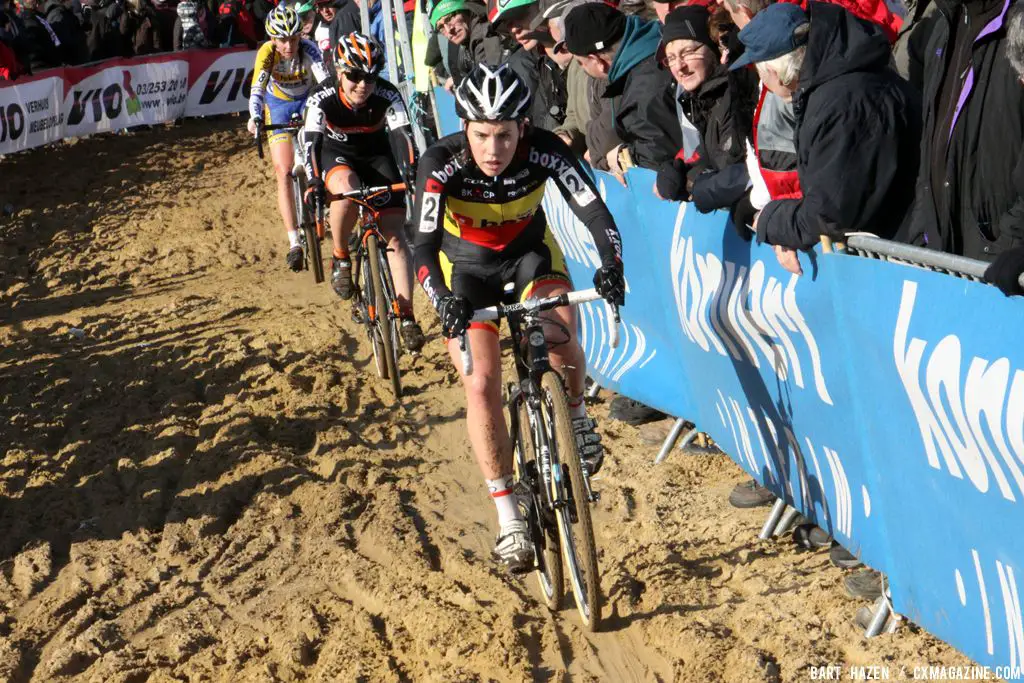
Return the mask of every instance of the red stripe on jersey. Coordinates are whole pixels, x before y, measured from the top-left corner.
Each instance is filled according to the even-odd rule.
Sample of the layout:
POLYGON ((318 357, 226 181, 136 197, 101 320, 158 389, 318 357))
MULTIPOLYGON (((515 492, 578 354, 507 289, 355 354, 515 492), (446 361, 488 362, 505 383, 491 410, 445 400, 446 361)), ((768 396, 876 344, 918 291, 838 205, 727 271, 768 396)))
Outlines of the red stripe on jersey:
POLYGON ((533 218, 533 214, 522 219, 514 221, 509 221, 501 224, 476 227, 472 225, 473 219, 457 214, 453 214, 460 227, 460 237, 468 242, 497 251, 501 251, 510 243, 521 234, 524 229, 529 225, 533 218))

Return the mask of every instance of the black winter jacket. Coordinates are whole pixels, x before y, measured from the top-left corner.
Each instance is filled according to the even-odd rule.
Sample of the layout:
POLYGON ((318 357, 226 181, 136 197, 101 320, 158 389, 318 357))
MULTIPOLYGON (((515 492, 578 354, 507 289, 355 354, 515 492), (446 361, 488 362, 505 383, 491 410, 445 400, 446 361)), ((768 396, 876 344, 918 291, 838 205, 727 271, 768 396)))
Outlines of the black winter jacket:
POLYGON ((682 145, 681 134, 675 110, 674 96, 675 86, 670 73, 658 67, 657 49, 661 36, 660 26, 655 22, 646 22, 635 16, 628 16, 626 31, 609 73, 609 83, 602 96, 610 100, 615 133, 624 143, 637 166, 656 170, 666 161, 671 160, 682 145))
POLYGON ((986 35, 972 45, 973 87, 957 94, 964 104, 950 134, 944 132, 941 139, 948 139, 945 180, 933 184, 929 167, 940 117, 938 100, 948 53, 953 50, 952 22, 965 22, 960 3, 950 0, 936 0, 939 11, 932 36, 925 53, 923 93, 924 125, 921 147, 921 171, 918 181, 913 213, 904 236, 905 241, 988 261, 1007 249, 1024 243, 1024 89, 1004 53, 1006 40, 1005 9, 991 22, 979 22, 977 28, 987 23, 986 35))
POLYGON ((895 235, 911 203, 918 163, 920 132, 920 109, 914 90, 890 68, 890 43, 878 27, 857 18, 838 5, 809 2, 810 27, 809 40, 793 100, 796 117, 797 169, 804 197, 772 201, 760 212, 757 240, 794 248, 810 248, 823 235, 841 239, 848 232, 867 231, 889 239, 895 235))
POLYGON ((689 174, 693 179, 691 197, 697 209, 703 212, 732 207, 745 193, 750 180, 746 166, 746 139, 750 136, 757 93, 757 73, 750 69, 730 72, 720 64, 695 93, 684 93, 679 100, 688 119, 700 132, 699 159, 689 174))
POLYGON ((80 22, 71 10, 58 2, 51 2, 46 5, 44 12, 47 21, 60 41, 59 51, 65 64, 74 65, 85 63, 89 58, 85 32, 80 22))
POLYGON ((61 66, 63 62, 62 56, 51 35, 51 31, 44 24, 46 16, 27 9, 19 16, 24 27, 22 34, 24 49, 24 53, 19 57, 23 64, 33 73, 47 69, 61 66))

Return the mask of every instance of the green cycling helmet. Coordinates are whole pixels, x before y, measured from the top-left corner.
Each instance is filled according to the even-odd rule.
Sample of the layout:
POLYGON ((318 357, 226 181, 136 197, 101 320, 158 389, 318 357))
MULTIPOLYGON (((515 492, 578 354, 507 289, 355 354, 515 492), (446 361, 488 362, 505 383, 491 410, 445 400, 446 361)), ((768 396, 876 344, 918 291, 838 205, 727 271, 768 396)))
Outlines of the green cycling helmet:
POLYGON ((489 22, 495 25, 503 19, 505 15, 518 8, 526 8, 536 4, 538 0, 487 0, 487 14, 489 22))
POLYGON ((465 10, 468 5, 467 0, 440 0, 433 8, 430 14, 430 19, 431 25, 437 28, 438 23, 445 17, 456 12, 465 10))

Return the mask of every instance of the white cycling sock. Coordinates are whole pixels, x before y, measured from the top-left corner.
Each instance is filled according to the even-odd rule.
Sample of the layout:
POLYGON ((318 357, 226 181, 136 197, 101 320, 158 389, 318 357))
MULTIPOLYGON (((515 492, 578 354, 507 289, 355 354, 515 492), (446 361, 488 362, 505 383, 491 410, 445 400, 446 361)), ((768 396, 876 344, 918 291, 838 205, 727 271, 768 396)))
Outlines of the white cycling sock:
POLYGON ((289 247, 294 248, 299 246, 299 234, 297 230, 288 230, 289 247))
POLYGON ((583 393, 575 400, 569 398, 568 405, 572 419, 574 419, 587 417, 586 406, 583 393))
POLYGON ((486 481, 490 495, 497 509, 499 526, 503 528, 508 522, 523 519, 512 489, 513 485, 513 476, 509 476, 486 481))

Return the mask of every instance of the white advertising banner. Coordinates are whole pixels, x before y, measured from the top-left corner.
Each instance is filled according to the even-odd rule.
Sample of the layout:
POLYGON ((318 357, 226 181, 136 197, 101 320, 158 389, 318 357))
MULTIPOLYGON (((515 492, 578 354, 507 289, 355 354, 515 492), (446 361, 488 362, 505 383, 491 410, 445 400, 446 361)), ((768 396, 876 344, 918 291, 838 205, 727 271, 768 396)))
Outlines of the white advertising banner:
POLYGON ((35 147, 60 140, 63 136, 62 126, 63 122, 62 108, 63 80, 59 74, 0 88, 0 154, 6 154, 35 147))
POLYGON ((131 60, 115 60, 91 67, 65 69, 65 85, 64 106, 65 118, 64 135, 70 137, 117 130, 139 125, 161 123, 184 116, 187 95, 189 66, 187 54, 180 54, 151 58, 142 63, 131 60))
POLYGON ((256 51, 250 51, 194 51, 190 57, 189 88, 185 111, 186 116, 206 116, 245 111, 247 109, 256 51))

